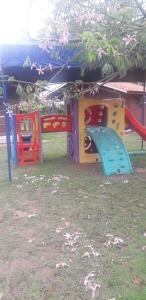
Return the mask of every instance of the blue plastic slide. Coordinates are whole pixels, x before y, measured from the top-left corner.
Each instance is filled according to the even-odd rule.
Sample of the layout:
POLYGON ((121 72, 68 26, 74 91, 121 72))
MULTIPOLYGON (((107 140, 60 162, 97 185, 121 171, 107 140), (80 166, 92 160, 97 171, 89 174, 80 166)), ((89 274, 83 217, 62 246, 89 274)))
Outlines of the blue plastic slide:
POLYGON ((114 130, 107 127, 87 127, 86 130, 87 134, 92 138, 97 148, 102 164, 105 175, 122 174, 128 174, 133 172, 133 171, 129 157, 128 153, 122 141, 118 135, 114 130))

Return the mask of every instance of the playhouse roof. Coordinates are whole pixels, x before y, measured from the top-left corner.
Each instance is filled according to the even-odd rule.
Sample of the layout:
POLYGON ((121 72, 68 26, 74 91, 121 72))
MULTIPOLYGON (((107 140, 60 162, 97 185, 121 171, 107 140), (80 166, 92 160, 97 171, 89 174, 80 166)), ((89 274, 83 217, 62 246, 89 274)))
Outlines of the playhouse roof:
MULTIPOLYGON (((78 49, 74 48, 74 49, 64 47, 66 46, 55 45, 52 50, 51 48, 48 52, 39 47, 37 43, 24 42, 20 44, 8 44, 0 45, 0 64, 3 68, 6 74, 10 76, 15 76, 15 78, 19 80, 23 80, 35 82, 37 80, 50 80, 53 82, 69 82, 77 80, 82 80, 85 82, 93 82, 101 80, 101 72, 100 68, 97 63, 97 69, 93 70, 86 70, 85 74, 81 77, 80 67, 80 63, 76 60, 73 59, 74 55, 78 53, 78 49), (31 66, 23 67, 25 61, 28 56, 32 63, 36 63, 39 65, 45 66, 50 64, 53 68, 53 71, 45 72, 39 75, 35 69, 31 70, 31 66), (55 79, 53 78, 55 74, 55 79)), ((123 80, 128 81, 144 81, 144 71, 140 69, 135 69, 129 71, 126 76, 123 80)), ((114 80, 120 80, 118 78, 114 80)))
POLYGON ((12 67, 23 67, 25 61, 28 56, 31 62, 31 63, 35 63, 38 65, 45 66, 51 64, 53 68, 58 68, 63 66, 64 64, 66 68, 73 67, 79 67, 79 63, 77 61, 73 60, 72 61, 73 56, 77 53, 78 49, 68 49, 64 46, 57 45, 52 48, 54 49, 51 48, 46 51, 40 47, 39 46, 38 44, 27 43, 23 44, 8 44, 0 45, 0 62, 1 66, 5 68, 12 67))
POLYGON ((114 90, 115 90, 122 93, 126 93, 129 94, 127 93, 136 94, 142 94, 144 92, 144 88, 143 85, 134 83, 126 82, 109 82, 105 84, 104 83, 104 87, 114 90))

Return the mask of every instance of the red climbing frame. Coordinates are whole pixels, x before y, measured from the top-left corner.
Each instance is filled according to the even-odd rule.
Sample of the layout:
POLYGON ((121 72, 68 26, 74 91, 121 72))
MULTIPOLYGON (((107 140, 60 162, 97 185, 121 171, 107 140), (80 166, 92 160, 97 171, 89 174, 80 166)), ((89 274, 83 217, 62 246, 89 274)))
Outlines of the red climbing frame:
POLYGON ((28 113, 22 114, 16 114, 14 115, 15 125, 16 148, 17 160, 17 164, 20 165, 27 165, 39 163, 41 159, 41 146, 40 133, 41 133, 39 113, 37 111, 35 112, 28 113))
POLYGON ((65 132, 72 131, 72 123, 71 116, 69 115, 53 114, 49 114, 47 115, 43 115, 41 118, 41 125, 42 129, 40 130, 44 133, 49 132, 65 132))

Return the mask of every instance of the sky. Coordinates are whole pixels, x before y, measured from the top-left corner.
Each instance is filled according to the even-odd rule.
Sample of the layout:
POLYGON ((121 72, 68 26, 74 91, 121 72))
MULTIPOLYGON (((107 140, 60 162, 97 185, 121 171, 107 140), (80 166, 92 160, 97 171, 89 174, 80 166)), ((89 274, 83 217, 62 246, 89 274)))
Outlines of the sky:
POLYGON ((15 43, 23 40, 29 27, 29 33, 32 38, 36 36, 38 31, 43 27, 43 24, 42 19, 47 18, 47 16, 51 14, 52 10, 51 1, 47 0, 0 0, 0 44, 9 43, 15 43))

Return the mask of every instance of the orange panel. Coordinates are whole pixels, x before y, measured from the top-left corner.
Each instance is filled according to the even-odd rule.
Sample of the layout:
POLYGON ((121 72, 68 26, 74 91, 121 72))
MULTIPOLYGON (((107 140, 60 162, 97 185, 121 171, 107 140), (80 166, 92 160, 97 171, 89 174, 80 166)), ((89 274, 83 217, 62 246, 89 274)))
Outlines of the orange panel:
POLYGON ((43 133, 50 132, 65 132, 72 131, 72 123, 71 116, 69 115, 53 114, 49 114, 47 115, 43 115, 41 118, 41 123, 42 131, 43 133))

